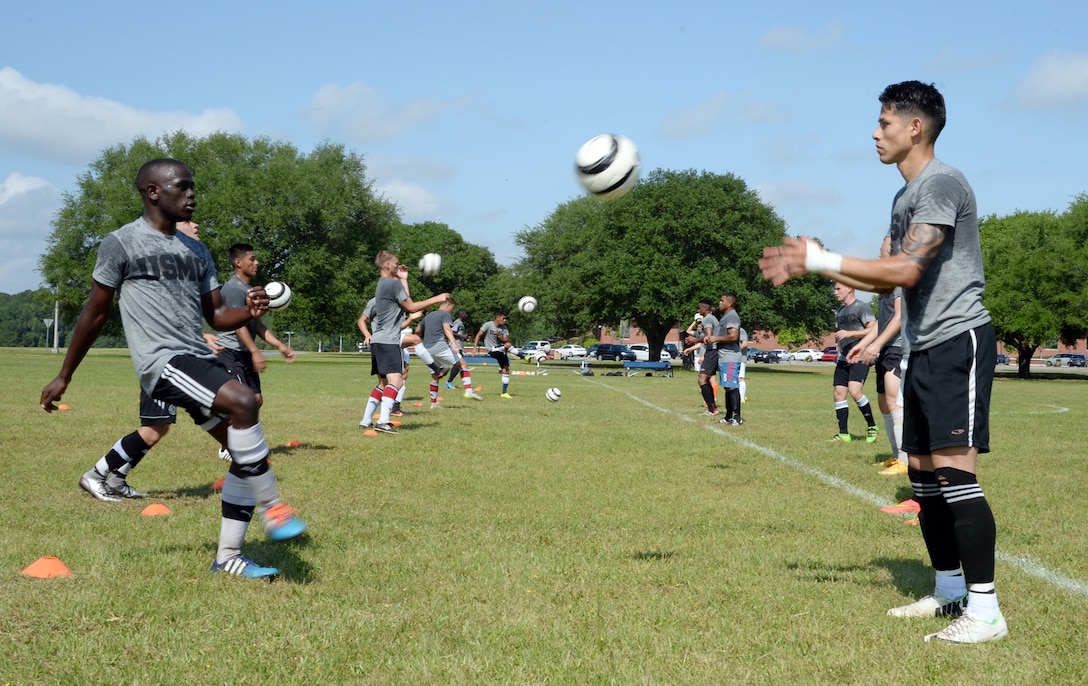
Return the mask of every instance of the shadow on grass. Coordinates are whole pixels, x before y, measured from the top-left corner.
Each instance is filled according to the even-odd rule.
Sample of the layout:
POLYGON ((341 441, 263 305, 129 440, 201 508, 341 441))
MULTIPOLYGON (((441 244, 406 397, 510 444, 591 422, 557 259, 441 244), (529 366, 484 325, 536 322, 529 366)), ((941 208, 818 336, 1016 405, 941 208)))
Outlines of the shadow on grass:
POLYGON ((902 595, 920 597, 931 591, 933 584, 933 568, 919 558, 877 558, 868 564, 846 565, 833 565, 817 561, 787 564, 786 568, 798 574, 798 576, 816 583, 851 583, 868 586, 885 586, 884 582, 873 578, 873 569, 886 569, 892 577, 892 583, 902 595))
MULTIPOLYGON (((300 557, 299 553, 311 544, 308 532, 296 538, 282 542, 274 542, 264 538, 248 541, 244 545, 243 554, 261 565, 274 567, 279 570, 278 580, 298 584, 311 584, 317 580, 312 566, 300 557)), ((214 559, 216 552, 216 545, 210 542, 201 545, 207 553, 210 559, 214 559)))
POLYGON ((633 559, 641 561, 658 561, 671 559, 675 553, 671 551, 663 551, 653 550, 651 551, 641 551, 637 552, 632 555, 633 559))

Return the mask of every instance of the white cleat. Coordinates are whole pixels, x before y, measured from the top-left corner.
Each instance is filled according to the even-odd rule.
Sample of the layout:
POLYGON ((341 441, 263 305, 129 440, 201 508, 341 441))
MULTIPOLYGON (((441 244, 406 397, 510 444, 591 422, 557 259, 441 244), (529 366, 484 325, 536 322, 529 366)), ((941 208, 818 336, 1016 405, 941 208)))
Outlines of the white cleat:
POLYGON ((971 611, 967 608, 962 615, 941 631, 924 637, 925 642, 936 641, 957 644, 973 644, 997 641, 1008 635, 1008 627, 1003 615, 999 612, 997 618, 992 622, 986 622, 972 615, 971 611))
POLYGON ((957 599, 949 599, 935 593, 926 596, 910 604, 894 608, 888 610, 886 615, 898 617, 937 617, 948 616, 959 617, 963 612, 967 594, 957 599))

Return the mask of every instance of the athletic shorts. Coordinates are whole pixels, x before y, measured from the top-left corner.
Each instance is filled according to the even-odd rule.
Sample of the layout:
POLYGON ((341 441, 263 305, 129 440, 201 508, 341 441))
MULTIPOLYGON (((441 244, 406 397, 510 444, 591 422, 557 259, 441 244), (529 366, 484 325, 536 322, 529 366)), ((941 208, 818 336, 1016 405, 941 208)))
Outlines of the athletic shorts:
POLYGON ((891 372, 898 378, 902 378, 901 362, 902 358, 901 348, 898 346, 890 346, 882 349, 877 358, 875 365, 877 371, 876 378, 876 389, 879 394, 885 393, 885 378, 887 373, 891 372))
POLYGON ((743 363, 739 362, 722 362, 718 365, 719 369, 719 385, 723 388, 739 388, 742 367, 743 363))
POLYGON ((495 359, 501 368, 504 369, 509 368, 510 365, 509 358, 504 348, 489 350, 489 356, 495 359))
POLYGON ((453 351, 447 342, 441 342, 431 347, 426 348, 441 369, 443 374, 451 368, 458 361, 458 354, 453 351))
POLYGON ((700 366, 700 374, 710 377, 719 372, 719 351, 716 349, 707 349, 704 353, 700 366))
POLYGON ((996 336, 992 324, 987 323, 927 349, 910 352, 908 370, 903 382, 904 418, 902 449, 909 454, 930 455, 937 449, 959 447, 977 447, 979 453, 989 452, 989 424, 988 419, 992 382, 996 359, 996 336))
POLYGON ((248 350, 241 351, 224 348, 217 356, 218 361, 230 371, 240 381, 255 393, 260 394, 261 390, 260 377, 254 366, 252 355, 248 350))
POLYGON ((171 359, 164 368, 152 394, 153 399, 185 409, 197 424, 203 427, 211 420, 218 417, 211 409, 216 395, 222 386, 237 378, 215 359, 208 359, 185 355, 178 355, 171 359))
POLYGON ((140 404, 139 408, 141 426, 150 426, 176 423, 176 405, 157 400, 148 395, 141 389, 140 394, 140 404))
POLYGON ((859 363, 852 364, 840 359, 836 363, 834 374, 833 386, 848 386, 850 382, 857 382, 863 384, 866 380, 870 369, 870 365, 859 363))
POLYGON ((400 344, 384 343, 371 343, 371 350, 372 365, 371 374, 382 377, 391 374, 402 374, 404 370, 404 360, 400 344))

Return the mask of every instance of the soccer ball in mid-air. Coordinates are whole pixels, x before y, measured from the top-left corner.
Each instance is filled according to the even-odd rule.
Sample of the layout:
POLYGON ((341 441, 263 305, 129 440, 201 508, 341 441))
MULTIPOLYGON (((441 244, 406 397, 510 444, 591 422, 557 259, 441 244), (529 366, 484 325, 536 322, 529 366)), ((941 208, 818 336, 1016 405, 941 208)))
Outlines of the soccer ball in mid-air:
POLYGON ((609 200, 620 198, 629 192, 638 181, 640 164, 637 146, 629 139, 620 135, 603 134, 595 137, 583 144, 576 154, 576 169, 578 178, 586 190, 598 198, 609 200))
POLYGON ((272 281, 265 286, 265 290, 269 300, 269 309, 274 310, 279 310, 285 308, 290 302, 292 298, 292 292, 289 286, 283 282, 279 281, 272 281))
POLYGON ((427 253, 419 260, 419 270, 425 275, 430 276, 438 273, 442 264, 442 259, 440 255, 435 253, 427 253))
POLYGON ((538 303, 536 298, 532 296, 525 296, 519 299, 517 306, 522 313, 529 314, 534 312, 537 307, 538 303))
POLYGON ((552 402, 556 402, 560 400, 562 394, 559 388, 553 387, 547 390, 545 395, 547 399, 552 402))

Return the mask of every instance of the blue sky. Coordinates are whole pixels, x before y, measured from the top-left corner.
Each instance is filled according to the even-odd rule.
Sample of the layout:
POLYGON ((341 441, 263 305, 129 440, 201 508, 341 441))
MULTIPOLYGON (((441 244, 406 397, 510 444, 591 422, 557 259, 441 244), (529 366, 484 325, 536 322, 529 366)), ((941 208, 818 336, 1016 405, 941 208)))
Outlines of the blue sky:
POLYGON ((363 155, 376 190, 399 206, 404 221, 440 221, 493 252, 502 264, 518 259, 515 232, 539 224, 557 205, 579 195, 572 159, 580 144, 597 133, 622 133, 637 142, 645 169, 691 169, 740 175, 787 222, 790 233, 817 236, 835 251, 875 255, 901 176, 878 162, 871 139, 883 86, 911 78, 935 83, 945 95, 950 119, 937 147, 938 157, 964 171, 976 190, 981 215, 1064 209, 1088 187, 1088 138, 1083 131, 1088 97, 1088 2, 1018 2, 866 3, 594 2, 492 0, 452 2, 299 2, 79 3, 63 0, 50 3, 9 3, 4 12, 0 69, 0 293, 39 287, 36 265, 63 193, 73 191, 76 177, 108 146, 183 128, 196 136, 223 130, 287 141, 306 152, 327 138, 363 155))

